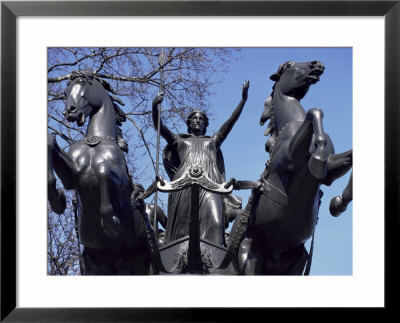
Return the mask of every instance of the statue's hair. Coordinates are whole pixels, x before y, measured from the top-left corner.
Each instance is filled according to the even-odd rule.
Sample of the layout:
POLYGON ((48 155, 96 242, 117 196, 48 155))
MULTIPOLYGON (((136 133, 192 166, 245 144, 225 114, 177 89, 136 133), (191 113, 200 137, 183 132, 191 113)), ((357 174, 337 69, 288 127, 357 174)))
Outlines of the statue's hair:
MULTIPOLYGON (((116 124, 117 142, 119 146, 123 151, 128 152, 128 146, 126 142, 123 138, 122 130, 121 130, 120 126, 122 126, 122 122, 126 122, 126 116, 125 114, 118 105, 119 104, 123 106, 126 105, 118 98, 113 96, 109 93, 109 97, 113 105, 114 110, 116 119, 116 124)), ((107 92, 115 93, 112 89, 110 84, 104 80, 99 78, 95 76, 94 71, 90 69, 88 70, 80 70, 71 72, 69 79, 68 85, 74 80, 78 78, 84 78, 92 86, 93 79, 100 83, 107 92)))
POLYGON ((203 116, 204 120, 204 127, 202 135, 205 135, 206 131, 207 126, 208 128, 209 123, 209 119, 207 115, 204 111, 197 109, 190 112, 186 120, 186 123, 188 127, 187 131, 190 135, 191 133, 191 129, 190 124, 191 120, 194 115, 194 114, 199 113, 203 116))

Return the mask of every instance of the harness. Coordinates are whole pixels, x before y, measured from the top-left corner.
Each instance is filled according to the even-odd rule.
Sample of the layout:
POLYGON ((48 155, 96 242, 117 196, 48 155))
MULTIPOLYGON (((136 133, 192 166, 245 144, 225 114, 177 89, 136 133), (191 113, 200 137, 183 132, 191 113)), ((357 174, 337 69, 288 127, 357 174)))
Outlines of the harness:
POLYGON ((78 141, 83 142, 86 144, 91 147, 94 147, 100 143, 104 141, 111 141, 117 143, 116 139, 110 136, 86 136, 88 137, 84 137, 78 141))
POLYGON ((266 196, 273 201, 277 203, 286 208, 291 208, 289 204, 294 204, 296 207, 296 209, 304 209, 312 203, 318 198, 322 197, 323 192, 319 189, 319 197, 318 195, 314 198, 310 199, 304 198, 289 197, 283 192, 269 183, 265 179, 261 179, 261 183, 260 190, 262 194, 266 196))

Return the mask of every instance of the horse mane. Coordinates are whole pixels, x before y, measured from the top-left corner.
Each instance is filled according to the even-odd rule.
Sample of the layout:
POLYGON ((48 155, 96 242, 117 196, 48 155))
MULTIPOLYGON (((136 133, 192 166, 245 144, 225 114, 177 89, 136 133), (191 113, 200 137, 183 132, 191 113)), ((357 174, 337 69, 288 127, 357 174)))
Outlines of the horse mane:
MULTIPOLYGON (((122 123, 126 121, 126 116, 118 104, 123 106, 125 105, 119 98, 115 97, 109 93, 108 94, 110 99, 113 105, 114 110, 116 119, 116 129, 117 137, 116 139, 119 146, 124 152, 128 153, 129 151, 128 146, 126 142, 123 138, 123 134, 121 129, 122 123)), ((104 80, 99 78, 94 75, 93 70, 80 70, 71 72, 68 85, 76 78, 84 78, 91 86, 93 79, 100 83, 107 92, 115 93, 112 89, 110 84, 104 80)))
POLYGON ((260 120, 260 125, 264 125, 265 122, 269 120, 268 125, 264 133, 265 136, 270 136, 265 146, 265 149, 271 156, 275 145, 278 135, 276 128, 275 116, 274 109, 274 102, 273 97, 275 89, 275 85, 279 80, 284 71, 293 65, 294 61, 290 60, 285 62, 278 67, 278 71, 270 76, 270 79, 275 82, 272 88, 272 91, 270 95, 266 100, 264 104, 264 108, 263 113, 260 120))
POLYGON ((273 95, 273 91, 271 94, 266 100, 264 104, 264 110, 260 120, 260 125, 264 125, 265 122, 269 120, 266 130, 264 131, 264 135, 269 137, 267 142, 265 146, 265 150, 271 155, 276 141, 277 139, 277 134, 275 121, 274 104, 273 95))

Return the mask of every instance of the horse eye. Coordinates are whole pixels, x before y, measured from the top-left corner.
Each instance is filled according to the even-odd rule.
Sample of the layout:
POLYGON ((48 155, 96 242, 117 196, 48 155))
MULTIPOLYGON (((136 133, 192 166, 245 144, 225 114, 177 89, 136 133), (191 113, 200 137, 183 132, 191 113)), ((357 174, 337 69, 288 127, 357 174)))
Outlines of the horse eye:
POLYGON ((289 63, 288 61, 285 69, 287 69, 291 68, 294 64, 294 62, 293 61, 289 61, 289 63))

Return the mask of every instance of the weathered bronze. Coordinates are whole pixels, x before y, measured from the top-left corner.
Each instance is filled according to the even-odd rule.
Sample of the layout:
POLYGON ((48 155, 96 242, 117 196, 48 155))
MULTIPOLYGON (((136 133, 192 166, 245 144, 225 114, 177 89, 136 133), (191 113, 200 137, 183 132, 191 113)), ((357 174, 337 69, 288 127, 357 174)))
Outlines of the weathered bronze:
POLYGON ((348 204, 353 200, 352 181, 353 173, 351 173, 351 175, 347 185, 342 194, 342 196, 337 196, 333 198, 330 202, 330 207, 329 205, 330 213, 334 216, 338 216, 344 212, 346 211, 348 204))
POLYGON ((70 82, 65 92, 67 97, 66 107, 63 113, 69 122, 77 122, 77 126, 83 126, 87 118, 90 118, 86 136, 71 146, 68 152, 60 148, 53 134, 48 135, 48 155, 49 159, 48 188, 48 194, 50 205, 57 214, 65 211, 65 197, 61 190, 56 190, 56 180, 53 171, 59 176, 65 189, 77 191, 78 197, 78 226, 80 238, 84 248, 83 256, 86 275, 149 274, 151 270, 150 256, 148 252, 142 214, 135 200, 136 191, 129 174, 123 152, 128 150, 127 145, 123 139, 121 131, 118 126, 126 119, 116 102, 123 104, 108 93, 109 85, 102 80, 97 79, 89 72, 79 72, 71 73, 70 82))
POLYGON ((302 63, 289 61, 279 66, 278 71, 269 78, 275 82, 272 93, 265 102, 265 107, 260 120, 261 125, 270 120, 264 135, 270 135, 265 148, 271 156, 260 179, 260 187, 254 189, 247 208, 251 213, 249 229, 240 246, 238 254, 241 274, 250 275, 258 274, 271 275, 301 275, 307 262, 311 260, 303 244, 314 234, 322 192, 320 188, 321 184, 330 185, 333 181, 346 173, 352 166, 352 150, 335 155, 333 145, 328 135, 324 132, 322 123, 323 113, 321 109, 312 109, 306 112, 300 103, 312 84, 317 83, 324 71, 324 65, 317 61, 302 63))
MULTIPOLYGON (((109 83, 95 77, 91 71, 72 72, 66 91, 67 103, 63 113, 67 120, 82 127, 90 117, 86 136, 71 146, 68 152, 60 148, 52 134, 48 138, 48 197, 51 208, 57 213, 62 214, 66 207, 66 199, 62 189, 57 189, 55 171, 65 188, 77 192, 75 204, 80 240, 83 246, 84 275, 210 274, 215 275, 308 275, 310 267, 313 247, 308 254, 303 244, 314 235, 322 194, 321 185, 330 185, 352 168, 352 150, 336 154, 330 137, 323 131, 323 110, 315 108, 306 112, 300 102, 312 85, 318 82, 325 68, 321 62, 315 61, 303 63, 288 61, 280 66, 277 72, 270 77, 275 83, 271 94, 266 101, 260 121, 261 125, 270 120, 264 135, 269 136, 265 148, 270 157, 259 181, 225 181, 225 167, 221 146, 241 114, 248 97, 249 81, 243 82, 240 102, 230 117, 213 136, 207 136, 208 118, 204 111, 194 110, 187 118, 188 134, 174 134, 162 121, 159 106, 164 99, 162 91, 152 101, 152 115, 154 126, 167 143, 163 153, 163 164, 171 182, 156 174, 156 181, 145 190, 141 184, 132 182, 124 155, 129 150, 119 127, 127 119, 118 105, 123 103, 108 93, 111 89, 109 83), (144 203, 145 199, 158 191, 168 193, 168 218, 159 207, 144 203), (241 199, 231 193, 238 189, 253 189, 245 209, 241 205, 241 199), (224 231, 233 220, 230 234, 224 231), (165 232, 154 226, 159 221, 165 232)), ((344 212, 352 199, 352 175, 342 195, 331 199, 330 214, 337 216, 344 212)))
MULTIPOLYGON (((234 126, 242 111, 248 96, 249 82, 244 82, 242 89, 242 97, 238 105, 230 117, 215 134, 211 137, 205 135, 208 124, 208 118, 204 112, 197 110, 192 112, 187 118, 188 134, 175 134, 160 121, 160 134, 168 142, 163 154, 164 166, 171 180, 176 180, 184 175, 190 168, 193 172, 196 164, 208 178, 217 183, 223 183, 225 179, 225 165, 220 147, 234 126)), ((240 202, 232 195, 224 199, 223 196, 200 189, 199 206, 199 215, 200 237, 222 246, 225 245, 225 213, 231 204, 239 208, 240 202)), ((191 205, 191 188, 170 193, 168 203, 168 220, 166 229, 165 244, 189 235, 189 217, 191 205)), ((161 93, 153 101, 153 121, 156 129, 158 125, 158 104, 162 102, 165 94, 161 93)))
POLYGON ((237 267, 229 266, 232 259, 231 248, 227 250, 224 246, 219 245, 200 237, 199 215, 200 213, 200 189, 207 191, 209 193, 224 195, 230 194, 234 187, 234 180, 232 179, 225 183, 220 184, 211 180, 200 165, 193 165, 187 169, 181 177, 170 183, 161 178, 157 184, 158 190, 164 192, 175 192, 190 189, 191 195, 190 205, 189 224, 189 229, 188 236, 174 241, 163 246, 161 256, 171 258, 177 260, 173 263, 167 260, 163 268, 163 272, 174 273, 205 274, 238 274, 237 267))

